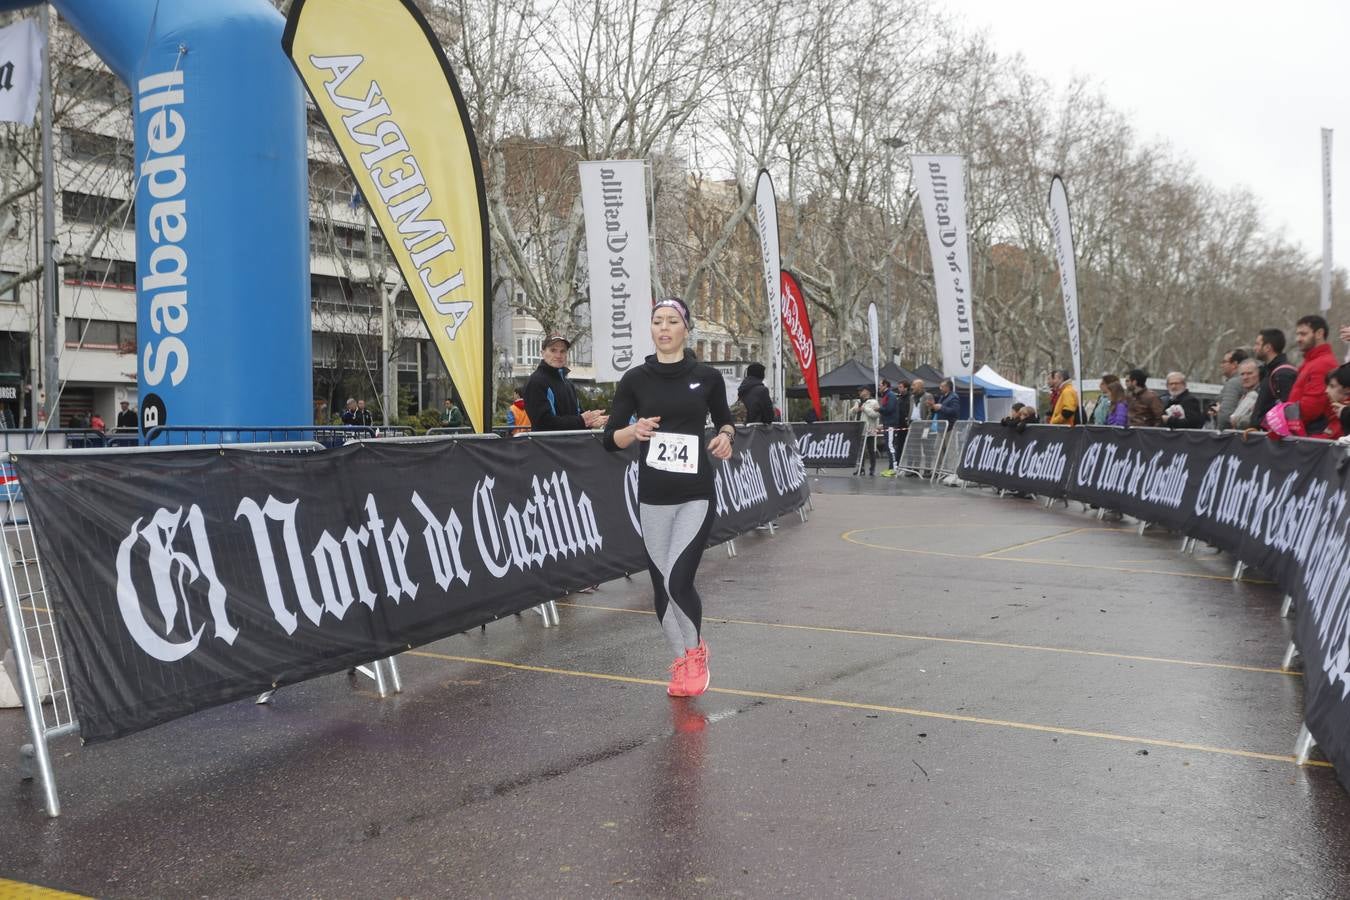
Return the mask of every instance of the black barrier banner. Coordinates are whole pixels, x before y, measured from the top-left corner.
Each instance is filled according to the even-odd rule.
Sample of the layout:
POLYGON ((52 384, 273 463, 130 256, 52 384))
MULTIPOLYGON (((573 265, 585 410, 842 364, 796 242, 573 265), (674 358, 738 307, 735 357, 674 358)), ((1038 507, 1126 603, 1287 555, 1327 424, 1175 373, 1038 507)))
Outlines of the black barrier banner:
POLYGON ((963 479, 992 485, 1005 490, 1064 498, 1067 478, 1077 461, 1082 445, 1082 430, 1063 426, 1019 428, 983 423, 977 425, 968 438, 958 469, 958 476, 963 479))
POLYGON ((861 420, 853 421, 828 421, 812 423, 791 423, 791 428, 796 440, 797 450, 806 468, 853 468, 857 463, 862 447, 863 424, 861 420))
MULTIPOLYGON (((363 444, 308 454, 209 449, 148 454, 89 453, 17 456, 17 466, 57 618, 82 737, 88 742, 113 738, 204 708, 399 652, 558 597, 570 590, 647 568, 638 519, 636 450, 608 454, 595 434, 534 438, 363 444)), ((721 542, 801 507, 810 495, 805 473, 786 425, 738 429, 734 456, 716 464, 716 518, 710 543, 721 542)))
MULTIPOLYGON (((1147 429, 1030 427, 1019 438, 1044 444, 1046 431, 1077 433, 1081 445, 1072 465, 1065 467, 1061 495, 1129 514, 1213 544, 1263 573, 1294 599, 1297 616, 1294 638, 1305 661, 1304 719, 1315 739, 1335 764, 1340 781, 1350 789, 1350 513, 1350 451, 1326 441, 1272 441, 1264 437, 1245 439, 1241 434, 1147 429)), ((1009 439, 1010 428, 988 424, 979 426, 971 439, 994 452, 1009 439)), ((962 465, 962 478, 1003 487, 999 466, 962 465)))

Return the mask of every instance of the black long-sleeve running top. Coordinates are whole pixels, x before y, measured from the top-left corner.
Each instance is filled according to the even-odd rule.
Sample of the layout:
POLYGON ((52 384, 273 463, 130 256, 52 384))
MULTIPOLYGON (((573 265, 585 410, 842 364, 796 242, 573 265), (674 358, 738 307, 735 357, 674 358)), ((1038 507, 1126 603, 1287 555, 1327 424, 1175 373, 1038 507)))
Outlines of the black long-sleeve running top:
POLYGON ((648 355, 644 364, 627 372, 618 384, 604 438, 605 449, 616 450, 614 432, 629 425, 632 418, 662 417, 651 442, 639 442, 639 502, 657 505, 674 504, 713 497, 715 462, 706 451, 705 420, 710 415, 716 429, 732 423, 723 376, 715 369, 699 362, 693 352, 687 349, 683 359, 675 363, 663 363, 648 355), (694 472, 678 471, 685 467, 697 468, 694 472))

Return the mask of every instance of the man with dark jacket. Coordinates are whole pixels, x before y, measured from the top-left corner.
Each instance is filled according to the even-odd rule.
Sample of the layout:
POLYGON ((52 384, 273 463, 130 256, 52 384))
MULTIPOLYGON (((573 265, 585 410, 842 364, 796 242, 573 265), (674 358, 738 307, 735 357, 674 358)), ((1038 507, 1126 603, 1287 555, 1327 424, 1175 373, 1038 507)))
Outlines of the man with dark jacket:
POLYGON ((1328 427, 1330 416, 1330 405, 1326 392, 1327 376, 1340 366, 1328 342, 1329 325, 1321 315, 1307 315, 1297 321, 1296 340, 1303 355, 1303 360, 1289 395, 1289 403, 1298 405, 1299 426, 1294 429, 1295 434, 1317 435, 1328 427))
POLYGON ((764 382, 766 370, 764 365, 756 362, 748 365, 743 379, 738 388, 737 395, 746 410, 746 424, 772 424, 774 420, 774 408, 770 393, 764 382))
POLYGON ((1130 427, 1159 427, 1162 423, 1163 405, 1157 394, 1147 388, 1148 373, 1145 369, 1137 368, 1130 370, 1126 377, 1128 423, 1130 427))
POLYGON ((600 410, 581 411, 576 388, 568 379, 567 356, 571 341, 559 334, 552 334, 545 340, 540 364, 527 381, 524 391, 525 409, 534 432, 593 429, 604 426, 608 417, 600 410))
POLYGON ((1199 429, 1203 427, 1205 419, 1201 401, 1189 392, 1185 376, 1179 372, 1172 372, 1167 375, 1168 398, 1161 403, 1164 407, 1163 423, 1167 428, 1178 429, 1199 429))
POLYGON ((960 400, 954 389, 954 382, 949 378, 944 378, 939 384, 939 397, 935 400, 929 397, 928 404, 933 413, 933 418, 938 420, 947 421, 949 430, 956 423, 960 415, 960 400))
POLYGON ((1266 414, 1276 403, 1288 400, 1297 376, 1297 368, 1289 363, 1284 353, 1286 339, 1282 329, 1261 329, 1254 343, 1254 356, 1262 363, 1261 380, 1252 421, 1255 427, 1262 427, 1266 414))
POLYGON ((898 457, 904 441, 909 418, 909 403, 906 393, 906 385, 902 382, 898 388, 893 388, 888 380, 882 379, 880 386, 880 394, 879 399, 882 425, 890 460, 890 467, 882 472, 882 477, 895 477, 895 471, 898 466, 898 457))

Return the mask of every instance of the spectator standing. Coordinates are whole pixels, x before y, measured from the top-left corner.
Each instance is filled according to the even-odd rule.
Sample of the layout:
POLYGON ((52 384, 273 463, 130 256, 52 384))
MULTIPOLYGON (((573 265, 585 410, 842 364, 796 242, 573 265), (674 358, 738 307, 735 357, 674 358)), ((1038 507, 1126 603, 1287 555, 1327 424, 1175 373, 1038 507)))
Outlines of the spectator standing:
POLYGON ((1200 399, 1189 392, 1186 378, 1181 372, 1170 372, 1167 376, 1168 398, 1163 403, 1165 408, 1163 423, 1167 428, 1178 429, 1200 429, 1204 427, 1205 418, 1200 399))
POLYGON ((808 424, 812 424, 820 420, 820 418, 817 414, 813 405, 808 405, 807 409, 803 417, 803 421, 808 424))
POLYGON ((582 411, 575 387, 568 378, 567 358, 571 341, 559 334, 551 334, 543 345, 540 363, 525 385, 524 392, 525 410, 534 431, 551 431, 591 429, 604 426, 609 418, 600 410, 582 411))
POLYGON ((1255 358, 1249 357, 1238 364, 1238 374, 1243 392, 1229 420, 1229 427, 1233 429, 1245 429, 1259 426, 1259 422, 1254 421, 1254 414, 1261 381, 1259 364, 1255 358))
MULTIPOLYGON (((465 423, 464 415, 455 402, 453 398, 446 398, 443 402, 443 407, 441 417, 441 423, 443 427, 462 427, 465 423)), ((519 389, 517 389, 517 395, 519 395, 519 389)))
POLYGON ((850 410, 850 415, 858 415, 863 423, 863 439, 864 455, 859 458, 858 473, 861 474, 864 458, 869 464, 869 476, 876 476, 876 442, 880 420, 880 407, 878 401, 872 397, 870 388, 865 386, 858 389, 858 400, 850 410))
POLYGON ((763 364, 756 362, 747 365, 746 373, 737 391, 738 400, 744 404, 746 424, 762 423, 771 425, 774 420, 774 410, 772 398, 764 380, 766 370, 763 364))
POLYGON ((1051 416, 1049 424, 1072 426, 1080 423, 1080 406, 1077 391, 1071 380, 1068 372, 1063 369, 1051 369, 1048 380, 1051 392, 1051 416))
POLYGON ((356 400, 357 406, 354 415, 354 419, 353 424, 368 427, 373 426, 374 422, 372 413, 366 406, 364 399, 356 400))
POLYGON ((1327 375, 1325 390, 1329 406, 1328 427, 1314 437, 1338 440, 1350 433, 1350 388, 1350 363, 1338 367, 1327 375))
POLYGON ((1108 425, 1108 419, 1113 409, 1113 402, 1108 387, 1113 383, 1120 385, 1120 380, 1118 376, 1109 373, 1103 376, 1099 384, 1099 395, 1088 421, 1095 425, 1108 425))
POLYGON ((1298 320, 1295 334, 1303 359, 1289 396, 1289 403, 1297 405, 1299 425, 1293 426, 1293 434, 1317 435, 1328 427, 1331 412, 1326 391, 1327 377, 1339 366, 1328 340, 1329 325, 1321 315, 1307 315, 1298 320))
POLYGON ((97 411, 92 414, 90 426, 93 430, 103 434, 106 430, 106 424, 103 418, 97 411))
POLYGON ((928 398, 926 394, 925 382, 921 379, 916 378, 911 382, 910 399, 910 422, 920 422, 929 418, 928 398))
POLYGON ((1105 403, 1108 408, 1104 425, 1127 427, 1129 423, 1129 404, 1126 392, 1118 377, 1110 376, 1113 380, 1108 382, 1103 380, 1106 388, 1105 403))
POLYGON ((356 424, 357 402, 354 398, 349 398, 346 402, 345 406, 341 414, 341 419, 343 426, 352 426, 356 424))
POLYGON ((1238 369, 1240 364, 1249 357, 1243 348, 1236 348, 1225 353, 1219 367, 1224 380, 1219 400, 1211 409, 1211 414, 1215 420, 1216 428, 1221 431, 1231 428, 1231 417, 1244 391, 1238 369))
POLYGON ((117 430, 122 431, 126 430, 133 431, 137 430, 139 426, 138 419, 136 411, 130 409, 129 401, 125 400, 119 402, 120 408, 116 420, 116 426, 117 430))
POLYGON ((1163 405, 1158 395, 1147 387, 1148 372, 1140 367, 1130 370, 1126 377, 1126 388, 1129 395, 1129 418, 1128 423, 1130 427, 1158 427, 1162 425, 1163 405))
POLYGON ((1276 403, 1288 400, 1297 376, 1297 368, 1289 363, 1284 353, 1286 342, 1284 333, 1281 329, 1269 328, 1260 331, 1254 343, 1254 356, 1262 363, 1261 382, 1253 416, 1253 427, 1263 427, 1266 414, 1276 403))
POLYGON ((898 466, 898 455, 907 429, 909 412, 908 400, 903 391, 892 387, 888 380, 882 379, 879 402, 881 419, 889 460, 889 467, 882 472, 882 477, 895 477, 898 466))
POLYGON ((927 402, 933 419, 947 422, 949 430, 959 418, 960 412, 959 398, 954 389, 954 382, 949 378, 944 378, 939 384, 939 396, 935 399, 930 397, 927 402))
POLYGON ((522 389, 518 387, 514 389, 514 399, 507 412, 507 421, 514 429, 511 435, 516 436, 529 431, 531 423, 528 414, 525 409, 525 403, 522 389))

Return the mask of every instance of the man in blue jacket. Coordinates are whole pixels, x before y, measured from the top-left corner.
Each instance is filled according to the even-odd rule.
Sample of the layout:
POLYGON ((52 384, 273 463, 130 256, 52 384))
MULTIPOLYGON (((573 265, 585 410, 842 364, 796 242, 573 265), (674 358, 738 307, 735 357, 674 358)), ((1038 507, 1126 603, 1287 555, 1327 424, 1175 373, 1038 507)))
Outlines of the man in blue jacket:
POLYGON ((947 421, 949 429, 958 421, 960 414, 959 396, 954 392, 954 382, 949 378, 944 378, 939 384, 939 395, 937 399, 929 398, 927 402, 933 419, 947 421))

